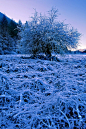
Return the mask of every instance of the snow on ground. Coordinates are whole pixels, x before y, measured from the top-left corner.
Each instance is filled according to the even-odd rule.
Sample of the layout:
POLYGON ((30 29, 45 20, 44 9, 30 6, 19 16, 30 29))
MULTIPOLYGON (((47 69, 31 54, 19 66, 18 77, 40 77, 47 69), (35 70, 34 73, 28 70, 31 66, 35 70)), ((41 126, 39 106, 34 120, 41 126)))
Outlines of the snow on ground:
MULTIPOLYGON (((69 55, 63 56, 57 55, 61 62, 43 60, 37 59, 23 59, 22 60, 21 55, 3 55, 5 56, 0 56, 0 128, 3 129, 57 129, 86 129, 86 55, 69 55)), ((22 55, 25 56, 29 56, 27 55, 22 55)))

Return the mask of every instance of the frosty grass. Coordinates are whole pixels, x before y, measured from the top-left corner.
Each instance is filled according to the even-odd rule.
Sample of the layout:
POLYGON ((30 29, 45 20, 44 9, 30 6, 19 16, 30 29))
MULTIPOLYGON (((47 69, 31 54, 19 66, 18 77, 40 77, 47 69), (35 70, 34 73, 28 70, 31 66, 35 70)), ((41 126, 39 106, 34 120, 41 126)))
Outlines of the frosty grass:
MULTIPOLYGON (((57 55, 61 62, 43 60, 37 59, 23 59, 22 60, 21 55, 3 55, 5 56, 0 56, 0 128, 3 129, 86 129, 86 55, 67 55, 63 56, 57 55)), ((27 55, 22 55, 25 56, 29 56, 27 55)))

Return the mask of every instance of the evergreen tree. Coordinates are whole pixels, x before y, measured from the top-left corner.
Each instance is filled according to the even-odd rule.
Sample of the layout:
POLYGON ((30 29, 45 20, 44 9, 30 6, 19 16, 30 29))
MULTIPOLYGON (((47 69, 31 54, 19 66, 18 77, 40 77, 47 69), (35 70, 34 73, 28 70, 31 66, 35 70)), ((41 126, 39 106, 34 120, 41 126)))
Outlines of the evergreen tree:
POLYGON ((2 43, 3 39, 1 33, 0 35, 0 55, 4 54, 3 53, 2 47, 2 43))
POLYGON ((21 33, 23 30, 23 26, 21 21, 20 19, 17 26, 18 34, 18 39, 17 43, 16 50, 17 53, 21 53, 21 42, 20 44, 21 37, 21 33))
POLYGON ((17 37, 17 23, 16 23, 12 20, 11 20, 8 26, 9 30, 9 35, 12 37, 17 37))
POLYGON ((17 26, 15 22, 14 24, 14 20, 13 22, 12 19, 9 25, 7 19, 5 15, 3 15, 2 21, 0 23, 0 54, 8 54, 15 50, 16 44, 16 38, 15 38, 17 34, 17 30, 15 34, 14 30, 16 27, 17 26))
POLYGON ((8 30, 8 23, 7 19, 5 15, 4 14, 1 22, 1 33, 4 35, 6 35, 6 33, 8 30))

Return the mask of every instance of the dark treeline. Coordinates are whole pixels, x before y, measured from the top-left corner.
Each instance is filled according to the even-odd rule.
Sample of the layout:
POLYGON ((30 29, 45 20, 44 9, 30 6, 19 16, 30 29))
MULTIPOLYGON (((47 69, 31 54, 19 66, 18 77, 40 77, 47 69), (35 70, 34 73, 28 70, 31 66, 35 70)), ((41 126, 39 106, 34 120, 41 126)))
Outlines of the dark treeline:
POLYGON ((3 13, 3 17, 0 22, 0 54, 9 54, 13 52, 16 46, 17 34, 18 33, 16 27, 17 29, 17 23, 14 21, 10 19, 9 22, 7 18, 3 13))

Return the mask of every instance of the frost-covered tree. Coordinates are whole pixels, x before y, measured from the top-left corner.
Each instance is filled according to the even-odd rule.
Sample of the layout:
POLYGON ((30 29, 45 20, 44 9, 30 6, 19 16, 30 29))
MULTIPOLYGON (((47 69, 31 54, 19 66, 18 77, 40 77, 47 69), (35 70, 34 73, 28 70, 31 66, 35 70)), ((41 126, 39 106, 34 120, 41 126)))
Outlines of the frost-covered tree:
POLYGON ((23 35, 24 34, 20 34, 23 33, 24 27, 23 29, 23 25, 20 19, 17 26, 18 34, 18 40, 16 48, 16 52, 18 53, 22 53, 22 48, 20 47, 22 47, 21 43, 21 39, 23 35))
POLYGON ((78 31, 73 28, 71 29, 68 28, 68 25, 64 24, 63 22, 59 22, 56 20, 58 16, 58 10, 54 8, 53 8, 49 11, 48 12, 48 16, 42 16, 42 14, 38 15, 38 14, 35 9, 34 17, 33 15, 31 22, 26 22, 26 24, 20 27, 19 26, 19 31, 18 35, 21 37, 18 41, 19 44, 20 42, 20 46, 19 46, 21 53, 30 53, 35 55, 39 53, 45 53, 47 55, 51 56, 52 52, 58 53, 62 53, 66 52, 69 48, 76 48, 78 44, 78 41, 80 37, 80 33, 78 33, 78 31))

